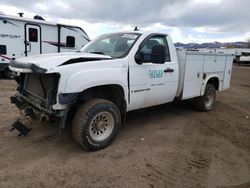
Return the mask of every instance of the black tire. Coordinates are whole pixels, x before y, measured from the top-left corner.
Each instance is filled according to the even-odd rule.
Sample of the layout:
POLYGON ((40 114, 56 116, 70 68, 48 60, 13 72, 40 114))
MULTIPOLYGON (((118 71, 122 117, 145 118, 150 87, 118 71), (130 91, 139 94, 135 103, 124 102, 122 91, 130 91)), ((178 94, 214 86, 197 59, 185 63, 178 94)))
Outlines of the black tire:
POLYGON ((215 86, 212 84, 207 84, 206 87, 204 95, 196 98, 194 98, 194 105, 198 110, 203 111, 210 111, 213 107, 216 97, 216 93, 215 86))
POLYGON ((73 119, 72 126, 72 132, 74 140, 83 147, 90 150, 96 150, 101 149, 111 144, 118 132, 121 126, 121 117, 120 112, 117 106, 111 102, 107 100, 103 99, 93 99, 83 104, 77 111, 73 119), (100 132, 100 137, 99 135, 100 132))
POLYGON ((17 73, 15 73, 8 68, 7 67, 4 71, 4 77, 8 79, 14 79, 16 74, 17 73))

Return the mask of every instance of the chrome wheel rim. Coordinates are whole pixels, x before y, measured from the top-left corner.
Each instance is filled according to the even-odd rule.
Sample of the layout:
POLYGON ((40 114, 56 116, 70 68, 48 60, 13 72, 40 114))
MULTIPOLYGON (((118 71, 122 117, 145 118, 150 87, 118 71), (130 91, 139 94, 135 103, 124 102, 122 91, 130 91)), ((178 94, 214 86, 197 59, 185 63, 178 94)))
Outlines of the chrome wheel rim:
POLYGON ((207 108, 210 108, 212 105, 214 101, 214 92, 213 91, 209 91, 206 96, 205 100, 205 104, 207 108))
POLYGON ((114 126, 114 119, 111 113, 107 112, 101 112, 94 116, 94 117, 91 122, 89 127, 89 131, 91 138, 95 141, 103 141, 108 138, 111 134, 113 130, 114 126))

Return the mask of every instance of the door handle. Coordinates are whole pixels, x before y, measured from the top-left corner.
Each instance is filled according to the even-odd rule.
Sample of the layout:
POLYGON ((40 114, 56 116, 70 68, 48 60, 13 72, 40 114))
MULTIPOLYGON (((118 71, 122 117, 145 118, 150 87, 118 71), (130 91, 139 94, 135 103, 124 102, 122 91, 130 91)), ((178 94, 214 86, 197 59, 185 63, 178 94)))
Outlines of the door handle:
POLYGON ((25 45, 28 47, 29 45, 29 50, 26 51, 29 52, 31 51, 31 42, 29 41, 25 41, 25 45))
POLYGON ((168 68, 163 71, 166 73, 170 73, 174 72, 174 69, 168 68))

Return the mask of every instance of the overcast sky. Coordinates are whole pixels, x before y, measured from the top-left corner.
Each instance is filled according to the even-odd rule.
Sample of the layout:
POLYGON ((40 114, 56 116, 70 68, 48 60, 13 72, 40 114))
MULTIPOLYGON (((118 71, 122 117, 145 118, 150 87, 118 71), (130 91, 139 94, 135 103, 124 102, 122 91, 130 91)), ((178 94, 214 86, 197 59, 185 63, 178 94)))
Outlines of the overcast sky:
POLYGON ((124 30, 130 30, 137 26, 144 29, 168 32, 172 35, 174 42, 198 42, 198 43, 219 41, 220 42, 246 41, 250 36, 250 0, 238 0, 234 1, 224 0, 70 0, 37 0, 33 1, 27 0, 0 0, 0 9, 4 14, 15 15, 19 12, 24 12, 24 16, 32 18, 35 15, 40 15, 49 21, 81 26, 87 33, 91 39, 102 33, 113 32, 124 30))

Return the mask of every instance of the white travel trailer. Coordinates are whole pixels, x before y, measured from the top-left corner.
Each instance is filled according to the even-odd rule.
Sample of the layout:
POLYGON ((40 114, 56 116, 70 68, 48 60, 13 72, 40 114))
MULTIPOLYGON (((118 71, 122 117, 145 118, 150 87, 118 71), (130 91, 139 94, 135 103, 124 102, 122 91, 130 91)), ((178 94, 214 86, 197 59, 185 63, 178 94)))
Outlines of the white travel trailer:
POLYGON ((13 76, 11 71, 8 69, 9 61, 18 58, 38 54, 64 52, 77 51, 89 41, 89 37, 83 29, 77 26, 66 25, 48 22, 39 16, 35 16, 34 19, 30 19, 22 17, 22 12, 19 17, 0 14, 0 73, 3 73, 5 77, 10 78, 13 76))

